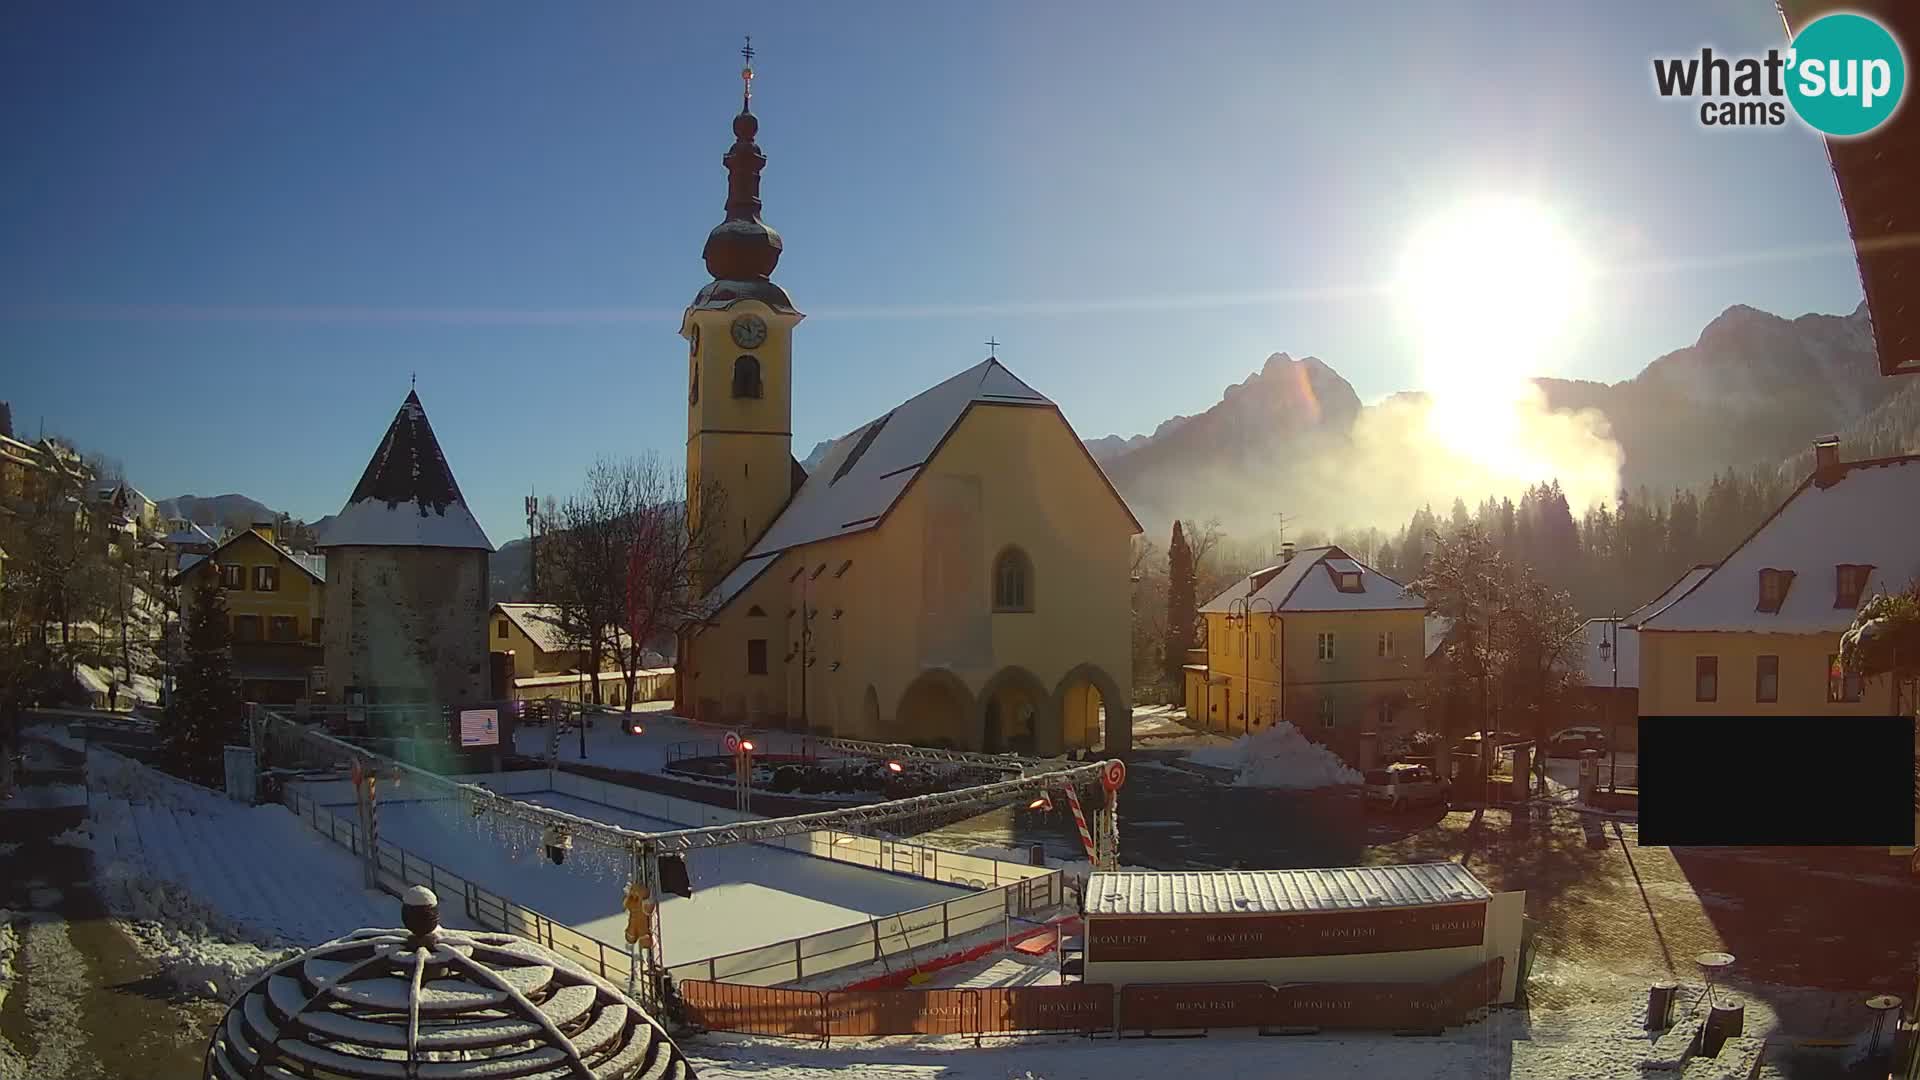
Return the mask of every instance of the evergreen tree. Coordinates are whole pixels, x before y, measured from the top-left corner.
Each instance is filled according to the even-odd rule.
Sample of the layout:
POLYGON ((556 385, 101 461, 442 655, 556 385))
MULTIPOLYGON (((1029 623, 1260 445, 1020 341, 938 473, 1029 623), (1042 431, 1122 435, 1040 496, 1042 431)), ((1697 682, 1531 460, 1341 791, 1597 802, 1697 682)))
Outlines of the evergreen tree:
POLYGON ((1168 566, 1167 616, 1163 662, 1167 678, 1178 682, 1189 649, 1194 648, 1194 629, 1197 616, 1196 573, 1192 550, 1189 545, 1182 524, 1175 520, 1169 545, 1168 566))
POLYGON ((224 746, 242 732, 244 705, 233 673, 225 596, 218 583, 218 566, 199 576, 186 620, 185 635, 186 654, 173 700, 163 720, 162 732, 164 759, 169 770, 178 776, 209 787, 222 787, 224 780, 224 746))

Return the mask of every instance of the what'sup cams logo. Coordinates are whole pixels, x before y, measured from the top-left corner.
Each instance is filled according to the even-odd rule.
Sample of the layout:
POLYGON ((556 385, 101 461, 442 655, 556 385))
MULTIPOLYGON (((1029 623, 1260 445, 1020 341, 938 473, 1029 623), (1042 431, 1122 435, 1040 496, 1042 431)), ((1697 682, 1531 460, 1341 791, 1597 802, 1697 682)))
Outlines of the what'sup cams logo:
POLYGON ((1770 49, 1764 56, 1726 57, 1704 47, 1698 56, 1653 59, 1654 82, 1660 97, 1698 99, 1700 123, 1709 127, 1779 126, 1786 123, 1788 106, 1805 123, 1826 136, 1847 137, 1867 134, 1884 124, 1899 107, 1905 87, 1905 56, 1895 37, 1876 21, 1860 14, 1836 12, 1805 25, 1786 50, 1770 49))

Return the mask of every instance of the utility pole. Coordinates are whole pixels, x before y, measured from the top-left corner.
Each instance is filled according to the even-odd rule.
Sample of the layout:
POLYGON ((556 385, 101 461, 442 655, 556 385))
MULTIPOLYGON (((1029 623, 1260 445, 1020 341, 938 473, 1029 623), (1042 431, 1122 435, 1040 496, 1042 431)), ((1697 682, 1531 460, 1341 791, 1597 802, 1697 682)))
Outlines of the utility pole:
POLYGON ((528 530, 529 560, 529 599, 538 599, 539 588, 536 533, 538 513, 538 502, 530 487, 529 494, 525 497, 524 507, 528 530))
POLYGON ((1610 753, 1609 792, 1617 787, 1618 732, 1614 722, 1613 710, 1618 688, 1618 641, 1619 619, 1615 608, 1609 621, 1609 644, 1607 650, 1612 666, 1612 692, 1607 700, 1606 713, 1608 738, 1610 753))

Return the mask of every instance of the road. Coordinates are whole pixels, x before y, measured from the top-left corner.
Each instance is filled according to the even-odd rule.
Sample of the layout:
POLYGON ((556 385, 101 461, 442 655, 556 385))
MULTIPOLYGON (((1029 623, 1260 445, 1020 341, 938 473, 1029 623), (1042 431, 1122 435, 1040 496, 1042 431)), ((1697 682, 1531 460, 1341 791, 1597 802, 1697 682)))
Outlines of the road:
POLYGON ((18 797, 0 805, 0 899, 19 938, 14 975, 0 1008, 0 1080, 111 1080, 199 1076, 208 1033, 223 1011, 213 1003, 183 999, 110 916, 90 885, 91 856, 84 850, 51 842, 54 837, 82 820, 85 806, 64 805, 82 779, 79 754, 35 742, 18 797))

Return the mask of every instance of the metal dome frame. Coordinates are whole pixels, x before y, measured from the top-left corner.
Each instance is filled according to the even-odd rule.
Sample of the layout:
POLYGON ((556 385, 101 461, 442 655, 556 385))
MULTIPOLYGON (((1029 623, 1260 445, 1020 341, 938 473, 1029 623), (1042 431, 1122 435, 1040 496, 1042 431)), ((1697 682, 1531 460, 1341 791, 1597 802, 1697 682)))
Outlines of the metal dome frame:
POLYGON ((510 934, 443 930, 437 927, 437 902, 423 903, 412 897, 405 914, 410 930, 363 929, 276 964, 237 997, 209 1040, 203 1071, 204 1080, 364 1080, 479 1077, 536 1080, 628 1080, 693 1077, 693 1071, 674 1041, 643 1009, 611 984, 536 943, 510 934))

